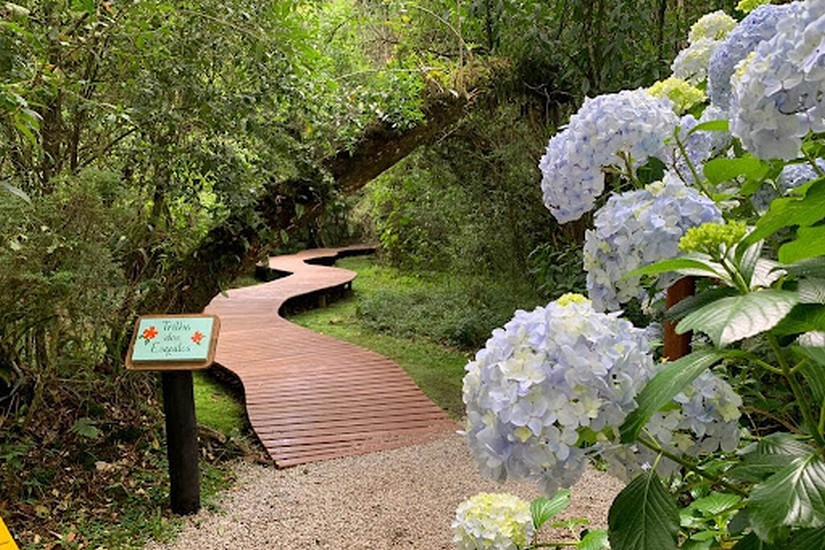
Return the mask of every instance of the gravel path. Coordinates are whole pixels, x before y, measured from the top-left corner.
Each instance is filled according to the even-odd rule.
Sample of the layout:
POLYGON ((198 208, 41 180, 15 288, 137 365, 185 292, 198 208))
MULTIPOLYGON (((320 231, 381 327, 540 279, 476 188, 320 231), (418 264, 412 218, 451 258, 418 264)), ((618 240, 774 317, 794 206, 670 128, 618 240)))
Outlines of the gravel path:
MULTIPOLYGON (((498 484, 480 477, 463 438, 456 434, 449 434, 433 442, 397 450, 340 459, 282 470, 271 467, 241 463, 237 464, 238 484, 220 498, 216 512, 203 510, 191 518, 175 544, 166 546, 151 542, 144 550, 175 549, 258 549, 281 550, 330 549, 341 550, 391 550, 395 549, 452 550, 450 523, 459 502, 478 492, 512 492, 528 500, 539 495, 531 484, 498 484)), ((620 482, 602 473, 590 470, 573 489, 573 504, 561 517, 588 517, 592 527, 604 527, 610 502, 622 486, 620 482)))

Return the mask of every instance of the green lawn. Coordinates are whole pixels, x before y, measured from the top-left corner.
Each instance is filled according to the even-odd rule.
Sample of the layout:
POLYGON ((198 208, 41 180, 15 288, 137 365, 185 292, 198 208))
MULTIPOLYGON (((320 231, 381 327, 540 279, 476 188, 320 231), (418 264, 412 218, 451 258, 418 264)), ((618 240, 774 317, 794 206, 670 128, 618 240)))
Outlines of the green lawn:
POLYGON ((355 257, 340 260, 336 266, 357 271, 359 275, 353 284, 354 295, 322 309, 308 311, 292 316, 290 320, 300 325, 337 338, 371 349, 397 362, 433 401, 455 418, 460 418, 464 413, 461 391, 464 368, 470 357, 469 353, 433 342, 421 337, 405 337, 381 333, 367 326, 357 315, 359 302, 371 298, 389 288, 397 289, 416 289, 428 283, 417 277, 403 274, 397 270, 381 266, 371 257, 355 257))
POLYGON ((237 437, 241 436, 245 426, 245 414, 243 404, 229 391, 217 381, 204 372, 195 372, 193 379, 197 422, 228 437, 237 437))

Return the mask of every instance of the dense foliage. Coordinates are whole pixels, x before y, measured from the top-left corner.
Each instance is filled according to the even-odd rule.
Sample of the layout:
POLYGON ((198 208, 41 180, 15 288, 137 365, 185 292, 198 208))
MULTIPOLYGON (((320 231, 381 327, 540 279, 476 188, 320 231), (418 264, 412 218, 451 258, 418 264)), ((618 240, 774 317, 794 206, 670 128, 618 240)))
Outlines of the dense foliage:
MULTIPOLYGON (((97 468, 129 458, 156 476, 162 469, 154 379, 125 374, 121 359, 138 313, 196 311, 267 251, 293 237, 319 240, 342 234, 336 228, 343 202, 335 179, 342 171, 326 163, 341 152, 356 151, 371 128, 401 135, 425 123, 426 96, 451 95, 453 63, 448 59, 428 65, 399 45, 405 31, 399 10, 387 11, 381 2, 317 1, 98 2, 75 0, 22 0, 0 6, 0 277, 4 290, 0 305, 0 456, 4 462, 0 487, 3 516, 27 542, 107 511, 93 503, 134 494, 131 487, 106 491, 129 475, 125 468, 97 468), (55 514, 32 511, 45 503, 55 514)), ((154 507, 157 501, 141 492, 134 498, 154 507)))

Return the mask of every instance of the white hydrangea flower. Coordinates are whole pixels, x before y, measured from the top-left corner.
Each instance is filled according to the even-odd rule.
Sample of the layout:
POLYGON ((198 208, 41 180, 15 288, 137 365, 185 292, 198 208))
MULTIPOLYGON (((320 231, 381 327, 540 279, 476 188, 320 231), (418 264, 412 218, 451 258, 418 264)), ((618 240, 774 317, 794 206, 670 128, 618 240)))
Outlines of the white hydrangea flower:
POLYGON ((513 495, 504 493, 480 493, 460 503, 456 511, 456 516, 452 524, 453 540, 458 550, 516 550, 527 547, 534 535, 534 528, 529 503, 513 495))
MULTIPOLYGON (((640 277, 623 278, 626 273, 657 261, 678 256, 678 242, 687 229, 703 223, 722 220, 721 213, 713 201, 683 183, 668 173, 663 181, 649 185, 644 189, 613 195, 595 215, 593 229, 586 232, 584 250, 584 268, 587 272, 587 290, 596 310, 617 310, 623 304, 634 298, 642 298, 645 292, 640 283, 640 277)), ((663 278, 659 284, 663 288, 671 280, 663 278)))
POLYGON ((692 44, 704 39, 715 40, 722 40, 737 25, 736 20, 721 10, 706 14, 693 24, 689 32, 689 42, 692 44))
POLYGON ((551 139, 539 165, 543 175, 541 182, 545 204, 560 224, 577 219, 593 208, 596 198, 604 191, 604 168, 613 165, 624 166, 620 154, 630 155, 634 168, 643 165, 651 157, 665 158, 669 147, 664 143, 679 122, 669 100, 655 98, 640 89, 586 99, 582 107, 571 119, 567 127, 551 139))
POLYGON ((732 133, 740 139, 744 147, 757 158, 794 159, 799 153, 803 137, 811 131, 818 132, 825 131, 825 11, 825 0, 806 0, 798 10, 789 10, 777 23, 775 36, 759 44, 751 56, 742 61, 732 79, 733 90, 731 104, 732 133))
MULTIPOLYGON (((645 427, 644 434, 652 438, 664 449, 678 455, 685 455, 696 458, 720 450, 732 453, 739 445, 739 432, 738 421, 741 415, 742 399, 725 380, 708 370, 699 376, 685 391, 675 396, 674 401, 680 406, 654 415, 645 427)), ((656 462, 656 453, 640 444, 621 446, 604 441, 601 455, 608 463, 610 474, 629 482, 648 466, 656 462)), ((658 462, 657 473, 664 478, 680 468, 676 462, 663 457, 658 462)))
POLYGON ((692 85, 697 86, 706 80, 710 60, 714 52, 721 43, 721 41, 704 38, 691 44, 680 52, 672 63, 671 68, 674 76, 686 81, 692 85))
POLYGON ((501 329, 496 329, 486 345, 466 367, 463 396, 467 412, 467 435, 470 447, 484 475, 498 480, 527 478, 538 480, 546 494, 552 494, 560 487, 569 487, 578 480, 596 443, 583 444, 579 439, 584 430, 596 432, 619 425, 636 405, 634 399, 654 368, 646 332, 614 314, 596 313, 589 300, 577 295, 568 295, 530 312, 520 311, 501 329))

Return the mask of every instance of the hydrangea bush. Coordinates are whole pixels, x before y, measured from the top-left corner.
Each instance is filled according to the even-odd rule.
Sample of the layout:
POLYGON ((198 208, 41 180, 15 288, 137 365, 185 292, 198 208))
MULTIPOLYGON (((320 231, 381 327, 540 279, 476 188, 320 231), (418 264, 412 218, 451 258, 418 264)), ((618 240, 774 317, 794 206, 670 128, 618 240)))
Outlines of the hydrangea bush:
POLYGON ((574 220, 595 207, 610 174, 608 195, 585 236, 583 257, 589 297, 569 294, 531 312, 518 311, 510 322, 496 331, 465 369, 464 400, 467 407, 466 437, 483 474, 496 479, 534 479, 546 494, 576 482, 588 462, 596 459, 628 483, 611 508, 607 538, 565 543, 582 547, 617 550, 689 548, 821 548, 825 535, 825 312, 825 16, 825 0, 805 0, 775 7, 759 1, 741 1, 742 22, 717 11, 702 18, 690 30, 687 47, 672 64, 673 76, 646 90, 625 91, 589 99, 549 143, 541 162, 543 200, 559 224, 574 220), (649 296, 682 276, 695 280, 696 292, 661 314, 663 307, 648 310, 651 327, 633 326, 618 309, 634 297, 649 296), (666 343, 681 333, 694 350, 663 357, 652 328, 664 321, 666 343), (638 169, 655 158, 669 168, 662 181, 643 186, 638 169), (706 99, 687 84, 709 89, 706 99), (687 504, 679 521, 676 503, 687 504))

